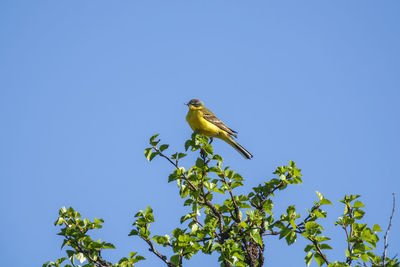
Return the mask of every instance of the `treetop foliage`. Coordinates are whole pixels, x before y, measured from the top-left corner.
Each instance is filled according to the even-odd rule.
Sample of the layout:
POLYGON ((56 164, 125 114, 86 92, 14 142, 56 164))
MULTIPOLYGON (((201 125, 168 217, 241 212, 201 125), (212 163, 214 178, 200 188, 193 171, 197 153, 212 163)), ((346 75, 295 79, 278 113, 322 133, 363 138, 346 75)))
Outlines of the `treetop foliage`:
MULTIPOLYGON (((360 195, 347 195, 340 201, 344 206, 344 213, 334 224, 345 232, 347 246, 344 259, 338 260, 328 259, 324 251, 332 249, 329 243, 330 239, 319 222, 328 216, 322 208, 333 203, 318 191, 316 200, 302 217, 294 205, 288 206, 283 214, 277 215, 274 210, 275 195, 290 186, 302 183, 301 171, 292 160, 285 166, 278 166, 273 173, 275 177, 253 188, 246 194, 236 194, 236 189, 244 186, 244 178, 229 167, 224 166, 222 157, 214 152, 209 139, 194 132, 184 145, 186 153, 177 152, 168 157, 166 151, 170 145, 160 143, 157 135, 152 136, 149 141, 150 147, 146 148, 144 154, 149 162, 158 157, 164 158, 174 167, 167 182, 176 182, 179 189, 179 195, 188 212, 182 215, 180 221, 181 225, 172 230, 170 234, 159 235, 151 233, 150 226, 155 220, 152 207, 148 207, 136 213, 133 228, 128 235, 140 237, 152 253, 168 266, 182 266, 194 255, 199 253, 220 255, 218 260, 222 266, 263 266, 267 260, 264 256, 264 250, 269 238, 283 239, 289 245, 294 244, 299 236, 310 242, 305 248, 305 265, 310 265, 313 259, 321 266, 335 267, 356 266, 399 266, 398 260, 386 257, 386 247, 382 256, 376 254, 377 242, 379 241, 378 232, 383 231, 378 224, 371 226, 360 221, 366 212, 362 209, 366 206, 359 200, 360 195), (179 164, 181 159, 193 152, 200 154, 192 166, 185 168, 179 164), (164 255, 157 250, 157 245, 170 248, 170 255, 164 255), (223 197, 223 201, 216 201, 216 193, 223 197)), ((115 249, 114 245, 99 240, 95 242, 88 234, 90 230, 102 228, 103 220, 94 218, 94 221, 82 219, 80 214, 72 208, 62 207, 55 225, 61 227, 60 235, 64 238, 62 247, 69 247, 66 251, 67 256, 54 262, 46 262, 42 267, 59 266, 81 266, 122 267, 133 266, 146 259, 135 252, 113 264, 102 258, 101 251, 105 249, 115 249), (62 265, 68 258, 69 264, 62 265)))

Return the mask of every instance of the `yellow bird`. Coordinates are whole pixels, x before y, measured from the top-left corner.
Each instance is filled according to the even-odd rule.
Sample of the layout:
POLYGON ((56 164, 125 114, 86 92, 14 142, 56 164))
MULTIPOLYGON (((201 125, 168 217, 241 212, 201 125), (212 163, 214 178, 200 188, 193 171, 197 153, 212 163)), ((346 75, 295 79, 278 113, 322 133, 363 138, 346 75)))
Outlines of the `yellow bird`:
POLYGON ((215 137, 221 139, 229 144, 238 151, 241 155, 247 159, 250 159, 254 156, 232 138, 237 136, 237 132, 229 128, 210 111, 204 106, 203 102, 198 99, 192 99, 188 103, 184 103, 189 107, 188 115, 187 113, 186 119, 193 131, 198 131, 199 134, 212 138, 215 137))

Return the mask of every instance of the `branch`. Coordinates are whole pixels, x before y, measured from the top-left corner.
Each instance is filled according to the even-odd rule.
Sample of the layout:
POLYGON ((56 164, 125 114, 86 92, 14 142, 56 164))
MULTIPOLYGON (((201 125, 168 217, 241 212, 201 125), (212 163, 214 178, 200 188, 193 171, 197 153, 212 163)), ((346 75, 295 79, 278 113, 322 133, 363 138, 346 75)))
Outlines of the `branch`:
POLYGON ((329 262, 326 257, 321 250, 317 241, 309 239, 315 246, 317 250, 317 254, 321 256, 326 263, 328 266, 329 264, 329 262))
POLYGON ((215 207, 207 198, 204 191, 204 187, 202 186, 200 187, 201 191, 200 192, 203 199, 203 204, 210 208, 211 210, 218 219, 219 221, 219 225, 220 235, 223 231, 223 219, 222 215, 215 207))
POLYGON ((149 251, 150 251, 156 255, 158 257, 165 263, 166 263, 168 267, 175 267, 176 265, 167 260, 167 257, 159 252, 155 249, 153 244, 150 239, 141 238, 150 246, 149 251))
POLYGON ((249 200, 250 204, 254 207, 260 210, 261 211, 263 211, 262 207, 263 205, 274 192, 279 189, 285 185, 283 181, 280 181, 279 184, 274 187, 266 194, 257 194, 258 199, 259 197, 260 203, 259 205, 255 203, 250 199, 249 200))
POLYGON ((235 215, 234 217, 230 211, 231 216, 237 224, 238 223, 240 222, 239 215, 239 209, 236 202, 234 198, 234 196, 232 192, 232 189, 230 189, 230 182, 229 184, 226 182, 225 175, 223 175, 223 178, 221 178, 222 183, 229 187, 229 189, 228 191, 234 207, 235 215))
MULTIPOLYGON (((73 244, 72 245, 76 246, 72 248, 76 249, 75 250, 83 254, 87 259, 89 263, 93 263, 97 265, 95 266, 102 267, 110 267, 113 265, 112 264, 106 261, 101 257, 100 250, 98 250, 98 254, 96 260, 91 257, 91 250, 87 250, 81 247, 81 246, 78 241, 77 242, 75 238, 73 238, 66 236, 64 237, 73 244)), ((79 226, 74 218, 70 217, 70 218, 76 226, 79 231, 83 234, 84 234, 84 236, 87 231, 88 230, 84 231, 79 226)), ((64 223, 67 228, 71 228, 72 226, 67 223, 67 220, 65 220, 64 223)))
MULTIPOLYGON (((304 228, 306 223, 312 219, 313 217, 313 215, 312 215, 314 211, 320 207, 319 205, 316 205, 312 207, 310 211, 308 216, 300 223, 297 226, 297 228, 304 228)), ((304 231, 301 231, 297 232, 301 234, 304 231)))
POLYGON ((350 254, 350 258, 349 256, 346 260, 346 263, 351 264, 352 260, 351 258, 352 256, 352 252, 350 243, 349 238, 350 238, 349 234, 347 230, 347 226, 343 225, 342 228, 344 229, 346 236, 347 243, 348 247, 348 250, 350 254))
POLYGON ((239 215, 239 209, 235 200, 231 189, 229 189, 229 193, 234 207, 235 215, 236 216, 232 216, 234 220, 238 223, 240 222, 239 215))
POLYGON ((270 231, 272 232, 266 232, 262 234, 262 236, 273 235, 278 235, 282 232, 270 231))
MULTIPOLYGON (((210 208, 219 221, 219 227, 221 239, 218 240, 220 241, 218 242, 223 243, 224 239, 222 233, 223 235, 223 218, 222 213, 218 211, 214 205, 207 199, 207 195, 205 194, 204 189, 203 183, 201 183, 200 186, 200 192, 203 199, 203 203, 210 208)), ((202 148, 200 151, 200 155, 206 165, 208 161, 206 163, 206 155, 203 150, 202 148)), ((202 172, 202 181, 206 173, 202 172)))
MULTIPOLYGON (((153 149, 158 152, 160 156, 166 159, 177 169, 179 169, 178 162, 178 160, 175 161, 177 162, 173 162, 169 157, 165 155, 155 146, 153 146, 153 149)), ((182 174, 181 176, 189 185, 194 191, 197 191, 197 189, 188 179, 186 175, 182 174)))
MULTIPOLYGON (((284 186, 286 184, 282 181, 280 181, 280 183, 275 187, 265 196, 265 200, 270 196, 277 190, 284 186)), ((289 174, 288 177, 289 178, 290 178, 289 174)))
POLYGON ((393 199, 392 211, 391 214, 388 227, 385 234, 384 239, 384 245, 383 260, 383 267, 385 267, 385 263, 387 251, 388 246, 387 241, 388 236, 390 228, 391 228, 393 216, 395 211, 395 193, 392 193, 393 199))
MULTIPOLYGON (((214 214, 219 221, 219 229, 221 234, 223 231, 223 220, 222 215, 207 198, 203 187, 201 187, 201 191, 200 192, 203 199, 203 201, 204 205, 208 206, 214 214)), ((177 169, 179 169, 178 162, 179 161, 174 162, 167 156, 162 153, 156 146, 153 146, 153 149, 158 152, 160 156, 166 159, 177 169)), ((191 183, 185 174, 180 175, 188 184, 190 188, 194 191, 198 191, 198 188, 191 183)), ((204 161, 205 161, 205 157, 201 155, 204 161)))

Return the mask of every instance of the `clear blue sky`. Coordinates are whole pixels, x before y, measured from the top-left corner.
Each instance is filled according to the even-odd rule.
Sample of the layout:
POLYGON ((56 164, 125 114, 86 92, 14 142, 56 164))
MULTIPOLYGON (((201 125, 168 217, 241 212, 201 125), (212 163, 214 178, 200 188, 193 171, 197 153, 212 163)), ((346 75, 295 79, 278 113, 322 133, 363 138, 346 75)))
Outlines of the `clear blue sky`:
MULTIPOLYGON (((72 206, 84 216, 105 218, 104 228, 95 236, 115 244, 118 249, 105 254, 112 262, 134 250, 149 259, 138 266, 163 266, 159 260, 148 253, 146 243, 128 235, 135 212, 149 205, 153 207, 157 222, 151 226, 155 234, 169 233, 178 223, 185 210, 174 183, 166 183, 171 167, 160 158, 149 164, 143 154, 149 136, 158 132, 173 152, 183 150, 184 141, 192 133, 184 119, 188 108, 181 103, 199 97, 224 122, 240 133, 238 141, 255 156, 248 162, 223 142, 215 141, 215 150, 225 157, 225 163, 246 177, 246 191, 270 178, 275 167, 294 160, 303 171, 304 183, 277 195, 277 212, 293 203, 303 215, 316 199, 316 189, 336 204, 327 208, 329 216, 323 224, 334 248, 328 255, 331 261, 344 259, 344 234, 332 224, 344 209, 337 201, 347 193, 360 194, 367 207, 366 221, 386 228, 391 208, 391 192, 396 192, 400 203, 399 161, 400 138, 400 1, 394 0, 224 1, 105 1, 101 0, 71 1, 44 1, 2 0, 0 4, 0 208, 0 252, 3 266, 36 266, 64 255, 60 248, 61 240, 53 223, 61 206, 72 206)), ((290 247, 272 237, 266 247, 267 266, 304 266, 304 243, 302 239, 290 247)), ((398 208, 390 235, 390 256, 400 252, 400 210, 398 208)), ((217 266, 214 256, 196 255, 189 266, 217 266)), ((189 158, 182 163, 189 166, 189 158)))

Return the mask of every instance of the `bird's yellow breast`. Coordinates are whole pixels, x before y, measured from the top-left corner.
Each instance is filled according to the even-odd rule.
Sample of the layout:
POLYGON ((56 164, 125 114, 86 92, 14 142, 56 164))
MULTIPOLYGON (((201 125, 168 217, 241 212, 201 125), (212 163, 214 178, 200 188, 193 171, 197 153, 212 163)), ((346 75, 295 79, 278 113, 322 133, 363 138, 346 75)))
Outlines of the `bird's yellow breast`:
POLYGON ((220 128, 203 118, 203 112, 198 108, 190 107, 190 108, 186 117, 186 119, 193 131, 197 131, 202 135, 213 137, 219 137, 221 130, 220 128))

